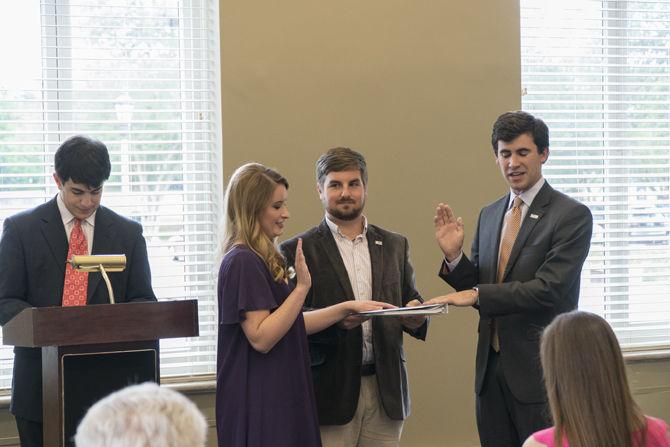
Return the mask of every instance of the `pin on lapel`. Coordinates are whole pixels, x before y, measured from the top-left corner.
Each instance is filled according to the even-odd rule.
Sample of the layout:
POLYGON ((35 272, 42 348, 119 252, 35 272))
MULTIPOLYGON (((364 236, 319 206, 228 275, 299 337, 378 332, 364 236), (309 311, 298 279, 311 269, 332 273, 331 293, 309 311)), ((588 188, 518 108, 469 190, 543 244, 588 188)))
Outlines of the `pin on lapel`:
POLYGON ((530 214, 530 218, 534 219, 538 219, 540 217, 536 214, 530 214))
POLYGON ((381 245, 379 246, 383 245, 382 241, 378 240, 375 240, 375 244, 377 245, 381 245))

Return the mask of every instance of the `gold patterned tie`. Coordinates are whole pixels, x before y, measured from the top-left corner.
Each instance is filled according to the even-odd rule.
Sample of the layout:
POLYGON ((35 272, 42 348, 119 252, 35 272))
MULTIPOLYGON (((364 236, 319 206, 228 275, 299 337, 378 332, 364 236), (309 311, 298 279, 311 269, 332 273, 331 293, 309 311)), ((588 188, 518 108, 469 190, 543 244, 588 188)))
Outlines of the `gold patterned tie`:
POLYGON ((503 282, 504 274, 514 243, 519 231, 521 223, 521 206, 523 202, 520 196, 515 196, 511 210, 507 214, 505 218, 505 231, 502 240, 498 265, 497 282, 503 282))
MULTIPOLYGON (((505 215, 505 230, 502 239, 498 265, 497 280, 498 284, 503 282, 505 270, 516 238, 520 229, 521 224, 522 208, 523 202, 520 196, 515 196, 511 210, 505 215)), ((492 319, 491 326, 491 345, 497 353, 500 349, 496 321, 492 319)))

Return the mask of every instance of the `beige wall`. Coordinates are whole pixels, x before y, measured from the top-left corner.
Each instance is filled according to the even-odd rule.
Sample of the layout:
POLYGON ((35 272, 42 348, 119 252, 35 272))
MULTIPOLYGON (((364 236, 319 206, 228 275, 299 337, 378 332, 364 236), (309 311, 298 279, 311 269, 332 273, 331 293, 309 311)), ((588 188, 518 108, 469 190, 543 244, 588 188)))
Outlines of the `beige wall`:
MULTIPOLYGON (((366 212, 370 221, 406 235, 410 239, 418 286, 426 298, 449 291, 435 274, 441 257, 433 239, 432 217, 438 201, 449 201, 465 221, 469 243, 480 207, 505 193, 506 188, 495 168, 489 142, 490 125, 499 113, 520 107, 519 28, 517 0, 381 0, 325 2, 310 0, 275 2, 220 0, 224 169, 226 180, 234 168, 249 160, 277 167, 291 182, 289 203, 293 214, 287 230, 289 236, 317 223, 323 215, 316 195, 313 168, 317 156, 331 146, 347 145, 365 153, 370 169, 369 200, 366 212)), ((433 319, 427 343, 406 340, 414 411, 406 424, 403 445, 415 447, 444 446, 465 447, 478 445, 474 420, 473 378, 476 313, 470 309, 452 309, 448 315, 433 319)), ((632 363, 630 379, 638 399, 647 412, 670 420, 670 362, 664 360, 632 363)), ((13 425, 6 411, 0 412, 0 445, 14 445, 13 425)), ((203 393, 191 395, 213 422, 213 394, 203 393)))
MULTIPOLYGON (((286 231, 289 236, 316 224, 323 216, 315 190, 314 161, 324 150, 341 144, 362 151, 368 160, 370 180, 366 213, 370 221, 408 236, 419 288, 426 298, 447 292, 447 287, 435 276, 441 256, 434 242, 432 219, 437 202, 448 200, 463 217, 471 237, 479 208, 506 191, 495 169, 489 140, 491 122, 503 111, 520 107, 519 30, 516 0, 423 1, 391 0, 316 2, 311 0, 278 2, 221 1, 224 176, 246 161, 256 161, 276 167, 290 180, 289 199, 292 216, 286 231)), ((406 425, 404 446, 445 445, 468 446, 477 444, 473 414, 473 372, 476 314, 470 310, 453 309, 449 315, 433 319, 427 343, 406 339, 414 412, 406 425)))

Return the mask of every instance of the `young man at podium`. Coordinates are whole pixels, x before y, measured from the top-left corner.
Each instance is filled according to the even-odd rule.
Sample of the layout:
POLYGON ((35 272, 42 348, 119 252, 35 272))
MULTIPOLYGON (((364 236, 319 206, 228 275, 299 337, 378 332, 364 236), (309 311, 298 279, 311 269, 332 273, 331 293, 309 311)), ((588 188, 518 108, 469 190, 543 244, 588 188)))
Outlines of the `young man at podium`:
MULTIPOLYGON (((127 259, 126 270, 109 276, 117 302, 140 301, 155 301, 145 242, 140 224, 117 214, 100 205, 104 182, 110 177, 111 165, 107 148, 103 143, 85 136, 73 136, 64 142, 56 152, 54 180, 59 190, 58 195, 48 202, 5 219, 0 246, 0 324, 4 325, 25 308, 52 306, 78 306, 109 303, 109 294, 100 274, 75 271, 66 261, 74 255, 101 254, 125 254, 127 259)), ((15 416, 22 447, 42 447, 42 373, 41 352, 39 348, 15 347, 11 405, 10 409, 15 416)))

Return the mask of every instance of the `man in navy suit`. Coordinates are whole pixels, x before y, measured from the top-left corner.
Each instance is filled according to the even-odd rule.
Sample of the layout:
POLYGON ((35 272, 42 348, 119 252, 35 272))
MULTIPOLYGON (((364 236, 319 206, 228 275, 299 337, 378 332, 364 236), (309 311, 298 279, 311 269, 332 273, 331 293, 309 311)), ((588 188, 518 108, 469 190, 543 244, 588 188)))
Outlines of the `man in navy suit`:
POLYGON ((592 231, 592 215, 586 206, 553 189, 542 176, 542 166, 549 157, 548 129, 544 122, 525 112, 518 111, 502 114, 494 124, 491 141, 496 161, 511 191, 497 201, 481 210, 469 259, 462 251, 464 237, 463 224, 448 205, 439 203, 435 217, 436 239, 445 256, 438 275, 459 292, 430 301, 477 307, 480 315, 475 377, 477 422, 482 447, 518 447, 534 432, 550 425, 539 359, 539 343, 542 330, 556 315, 575 309, 578 303, 581 269, 589 250, 592 231))
MULTIPOLYGON (((140 301, 155 301, 145 242, 140 224, 123 217, 100 205, 104 182, 109 178, 111 167, 108 151, 102 142, 83 136, 74 136, 64 142, 55 153, 55 171, 53 177, 60 192, 51 201, 5 219, 0 243, 0 324, 4 325, 26 307, 60 306, 65 297, 64 288, 68 252, 73 232, 83 236, 82 242, 88 254, 126 254, 127 260, 126 271, 109 275, 117 302, 140 301)), ((22 447, 42 446, 42 394, 41 349, 16 347, 13 374, 11 410, 15 416, 22 447)), ((109 302, 108 292, 100 273, 88 273, 86 290, 81 304, 100 304, 109 302)))

